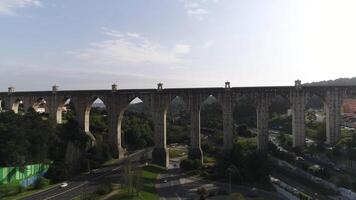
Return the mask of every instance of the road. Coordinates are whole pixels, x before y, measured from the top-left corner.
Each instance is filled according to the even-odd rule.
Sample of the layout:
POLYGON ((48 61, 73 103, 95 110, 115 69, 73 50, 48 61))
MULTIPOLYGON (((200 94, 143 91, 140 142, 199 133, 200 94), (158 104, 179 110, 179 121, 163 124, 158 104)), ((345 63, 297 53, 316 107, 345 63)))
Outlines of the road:
MULTIPOLYGON (((194 199, 198 199, 197 190, 198 188, 203 187, 210 191, 215 191, 216 193, 220 190, 228 191, 228 184, 226 183, 213 181, 187 176, 180 171, 179 166, 179 159, 172 159, 169 168, 168 173, 162 174, 159 175, 156 187, 161 200, 173 200, 194 199)), ((261 190, 252 191, 252 188, 236 185, 232 185, 232 192, 237 192, 245 194, 249 194, 253 193, 267 200, 275 200, 282 199, 278 193, 272 192, 268 192, 261 190)))
MULTIPOLYGON (((93 192, 100 187, 101 184, 105 181, 112 178, 119 178, 120 174, 120 169, 123 162, 124 161, 120 161, 116 166, 107 167, 94 170, 94 172, 90 174, 85 174, 74 178, 68 182, 68 186, 64 188, 55 187, 45 191, 23 198, 23 200, 67 200, 72 199, 80 195, 85 192, 86 193, 93 192)), ((150 147, 149 149, 141 150, 129 155, 132 160, 137 161, 142 157, 140 156, 152 150, 150 147)))

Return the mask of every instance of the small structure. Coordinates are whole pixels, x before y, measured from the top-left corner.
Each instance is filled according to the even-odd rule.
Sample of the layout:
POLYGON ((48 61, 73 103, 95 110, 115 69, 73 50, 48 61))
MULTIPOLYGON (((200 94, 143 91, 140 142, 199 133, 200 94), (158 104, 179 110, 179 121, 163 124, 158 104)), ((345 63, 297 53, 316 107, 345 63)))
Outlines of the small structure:
POLYGON ((230 83, 231 82, 227 81, 225 83, 225 89, 230 89, 230 83))
POLYGON ((163 89, 163 82, 162 84, 161 82, 157 84, 157 89, 158 91, 162 91, 163 89))
POLYGON ((53 86, 52 87, 52 92, 53 94, 57 93, 57 92, 59 88, 59 86, 55 85, 53 86))
POLYGON ((115 84, 112 84, 112 92, 113 92, 117 91, 118 87, 117 89, 117 84, 113 83, 115 84))
POLYGON ((302 88, 301 80, 297 79, 295 82, 295 86, 296 90, 301 90, 302 88))
POLYGON ((15 91, 15 87, 11 86, 9 87, 8 88, 8 94, 14 93, 15 91))

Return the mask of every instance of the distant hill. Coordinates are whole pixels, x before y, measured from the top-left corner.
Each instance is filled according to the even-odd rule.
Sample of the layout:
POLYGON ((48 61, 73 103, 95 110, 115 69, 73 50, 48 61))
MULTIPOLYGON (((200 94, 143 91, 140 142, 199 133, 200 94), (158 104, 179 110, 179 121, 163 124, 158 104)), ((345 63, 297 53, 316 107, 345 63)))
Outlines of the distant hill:
POLYGON ((333 80, 322 81, 318 82, 306 83, 302 85, 317 86, 335 86, 352 85, 356 85, 356 77, 351 77, 353 78, 341 78, 333 80))

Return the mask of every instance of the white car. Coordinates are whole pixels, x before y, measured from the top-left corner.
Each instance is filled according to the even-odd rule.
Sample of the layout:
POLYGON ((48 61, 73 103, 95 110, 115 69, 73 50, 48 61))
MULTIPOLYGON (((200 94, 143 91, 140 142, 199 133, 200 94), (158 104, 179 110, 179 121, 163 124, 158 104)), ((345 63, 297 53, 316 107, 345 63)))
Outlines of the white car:
POLYGON ((64 182, 59 185, 60 188, 64 188, 68 186, 68 183, 66 182, 64 182))

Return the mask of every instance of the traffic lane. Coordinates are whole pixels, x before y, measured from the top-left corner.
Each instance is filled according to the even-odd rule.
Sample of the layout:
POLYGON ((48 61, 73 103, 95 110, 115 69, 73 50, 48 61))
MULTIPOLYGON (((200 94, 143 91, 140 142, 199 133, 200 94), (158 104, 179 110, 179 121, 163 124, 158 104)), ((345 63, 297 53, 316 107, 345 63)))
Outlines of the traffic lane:
POLYGON ((35 200, 44 199, 49 196, 53 196, 53 195, 67 191, 71 189, 72 188, 77 187, 83 183, 84 182, 74 181, 72 182, 70 182, 68 186, 64 188, 60 188, 59 186, 55 186, 55 187, 45 191, 32 195, 28 197, 23 198, 23 200, 35 200))
MULTIPOLYGON (((95 172, 88 174, 83 174, 79 176, 73 178, 72 180, 68 181, 68 186, 64 188, 58 188, 60 187, 53 188, 21 199, 26 200, 32 200, 45 199, 49 197, 52 197, 58 194, 63 195, 64 193, 62 192, 67 192, 76 191, 81 188, 77 186, 84 186, 87 181, 91 181, 104 174, 110 172, 114 172, 118 171, 120 167, 123 163, 123 161, 120 161, 117 165, 113 166, 106 167, 93 170, 95 172)), ((152 151, 152 147, 147 149, 141 150, 136 152, 129 155, 126 159, 129 158, 133 160, 133 161, 141 159, 141 155, 149 153, 152 151)))
POLYGON ((51 200, 63 200, 72 199, 84 193, 90 193, 94 192, 99 188, 100 188, 102 184, 112 181, 117 180, 119 180, 120 176, 121 175, 120 170, 112 170, 107 173, 101 176, 99 176, 93 179, 78 187, 74 188, 69 191, 66 191, 62 193, 56 195, 46 199, 51 200))
POLYGON ((52 197, 58 194, 61 194, 67 192, 72 192, 73 190, 77 190, 81 187, 85 185, 89 182, 94 180, 101 176, 105 176, 107 173, 119 171, 119 167, 111 166, 113 167, 108 167, 97 170, 94 173, 82 175, 79 177, 74 178, 74 180, 70 181, 67 182, 68 186, 64 188, 60 188, 59 186, 56 187, 40 193, 32 195, 33 196, 23 198, 23 200, 32 200, 45 199, 49 197, 52 197))
POLYGON ((179 167, 179 161, 171 159, 170 158, 170 162, 167 173, 161 174, 159 176, 157 180, 158 183, 156 185, 157 192, 162 200, 171 200, 182 199, 186 199, 188 194, 184 188, 183 188, 181 183, 180 180, 181 177, 185 176, 181 171, 179 167))
POLYGON ((303 183, 301 183, 296 180, 292 178, 289 178, 288 176, 281 173, 277 171, 273 171, 272 176, 279 179, 284 182, 291 186, 292 186, 298 189, 298 190, 303 192, 311 196, 312 196, 316 193, 318 193, 320 199, 327 200, 331 200, 333 199, 329 197, 324 195, 320 192, 316 191, 313 187, 308 186, 303 183))
POLYGON ((95 176, 91 178, 86 181, 82 182, 82 184, 72 187, 69 189, 65 191, 56 194, 49 197, 46 198, 48 199, 55 199, 53 200, 60 199, 71 199, 82 194, 84 192, 93 192, 97 190, 106 180, 107 182, 108 177, 115 176, 119 176, 120 174, 120 167, 112 167, 110 168, 109 168, 105 171, 99 173, 95 176))

